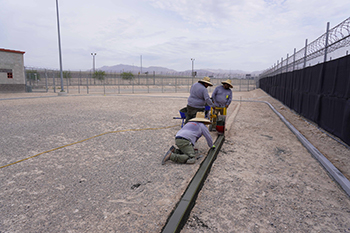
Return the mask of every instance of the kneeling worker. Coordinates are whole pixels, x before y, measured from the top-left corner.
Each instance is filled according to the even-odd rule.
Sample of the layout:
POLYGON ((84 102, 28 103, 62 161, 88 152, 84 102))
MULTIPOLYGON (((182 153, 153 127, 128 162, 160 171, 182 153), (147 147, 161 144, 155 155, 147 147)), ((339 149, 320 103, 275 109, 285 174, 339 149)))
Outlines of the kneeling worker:
POLYGON ((213 144, 212 138, 208 129, 204 124, 211 124, 210 120, 206 119, 204 112, 197 112, 196 117, 189 120, 189 122, 182 127, 178 132, 175 137, 175 144, 180 149, 176 149, 173 145, 169 150, 164 157, 162 161, 162 164, 171 159, 173 162, 182 163, 192 164, 196 161, 194 148, 193 147, 195 143, 203 134, 206 139, 207 144, 211 148, 216 148, 213 144))

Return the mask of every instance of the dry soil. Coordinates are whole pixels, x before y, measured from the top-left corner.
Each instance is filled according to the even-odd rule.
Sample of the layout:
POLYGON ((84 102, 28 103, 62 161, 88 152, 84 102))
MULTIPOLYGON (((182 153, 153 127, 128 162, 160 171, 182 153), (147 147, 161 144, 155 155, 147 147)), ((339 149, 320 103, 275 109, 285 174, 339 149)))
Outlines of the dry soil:
MULTIPOLYGON (((0 166, 9 165, 0 169, 0 232, 160 232, 171 212, 198 168, 203 158, 193 165, 176 164, 170 161, 162 166, 161 161, 164 154, 174 142, 174 136, 180 128, 181 120, 172 118, 179 116, 178 110, 186 105, 188 94, 179 93, 99 96, 79 95, 58 96, 51 94, 27 94, 0 95, 0 153, 0 166)), ((182 232, 350 232, 350 199, 303 146, 295 136, 266 104, 234 101, 228 109, 226 140, 199 195, 195 206, 182 232)), ((340 170, 349 178, 350 153, 348 149, 332 139, 289 109, 260 90, 234 93, 234 99, 264 100, 269 102, 289 121, 340 170)), ((206 156, 208 149, 205 139, 201 138, 196 144, 200 154, 206 156)), ((212 132, 214 141, 217 133, 212 132)))

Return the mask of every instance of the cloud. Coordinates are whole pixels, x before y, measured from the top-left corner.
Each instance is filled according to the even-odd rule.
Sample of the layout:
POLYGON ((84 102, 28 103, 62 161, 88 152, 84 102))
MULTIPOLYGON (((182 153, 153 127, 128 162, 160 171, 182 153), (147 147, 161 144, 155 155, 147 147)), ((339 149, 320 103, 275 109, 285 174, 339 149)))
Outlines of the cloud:
MULTIPOLYGON (((102 0, 98 1, 86 0, 77 0, 73 1, 59 0, 63 62, 64 69, 82 70, 91 68, 92 60, 91 52, 96 52, 96 66, 123 64, 140 64, 140 55, 143 55, 143 66, 162 66, 181 71, 192 68, 190 58, 196 58, 195 63, 198 68, 238 69, 250 71, 267 69, 280 58, 292 53, 294 48, 303 48, 306 37, 311 41, 319 37, 325 30, 328 20, 333 27, 347 18, 350 11, 350 5, 343 1, 312 0, 308 1, 294 0, 248 0, 242 1, 220 0, 199 0, 195 1, 183 0, 134 0, 122 1, 102 0)), ((50 68, 58 67, 58 51, 56 11, 55 1, 39 0, 0 0, 0 30, 0 46, 25 51, 25 65, 50 68)))

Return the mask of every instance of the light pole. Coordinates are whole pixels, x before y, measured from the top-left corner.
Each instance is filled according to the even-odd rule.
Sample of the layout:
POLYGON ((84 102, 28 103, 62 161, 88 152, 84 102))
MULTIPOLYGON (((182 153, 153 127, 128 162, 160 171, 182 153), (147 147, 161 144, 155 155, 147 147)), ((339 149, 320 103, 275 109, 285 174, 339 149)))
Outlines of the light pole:
POLYGON ((142 55, 140 55, 140 69, 141 67, 140 71, 141 76, 142 74, 142 55))
MULTIPOLYGON (((91 53, 91 54, 93 57, 93 77, 95 74, 95 56, 98 54, 94 53, 91 53)), ((94 85, 95 83, 95 78, 94 80, 94 85)))
POLYGON ((193 58, 191 58, 192 64, 192 85, 194 82, 194 63, 195 59, 193 58))
POLYGON ((95 71, 95 56, 98 54, 94 53, 91 53, 91 54, 93 57, 93 74, 95 71))
POLYGON ((58 0, 56 0, 56 4, 57 20, 58 36, 59 52, 60 71, 61 88, 61 92, 64 92, 63 79, 62 62, 61 48, 60 33, 59 16, 58 4, 58 0))

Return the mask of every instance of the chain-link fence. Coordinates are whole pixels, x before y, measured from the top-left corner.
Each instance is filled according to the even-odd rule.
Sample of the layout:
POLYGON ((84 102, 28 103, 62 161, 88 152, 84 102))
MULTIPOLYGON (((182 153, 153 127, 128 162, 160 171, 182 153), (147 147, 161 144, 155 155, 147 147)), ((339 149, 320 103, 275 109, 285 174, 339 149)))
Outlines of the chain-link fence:
MULTIPOLYGON (((145 75, 147 74, 136 75, 131 79, 125 79, 121 73, 105 73, 104 78, 100 80, 96 78, 93 78, 92 72, 72 71, 63 71, 63 83, 64 91, 68 93, 81 94, 89 94, 96 93, 111 94, 164 93, 188 93, 193 83, 203 79, 201 78, 197 78, 177 76, 145 75)), ((55 93, 61 91, 61 83, 60 72, 56 70, 47 70, 30 68, 26 68, 26 83, 27 91, 32 92, 51 92, 55 93)), ((231 79, 232 84, 233 86, 232 91, 248 91, 256 89, 256 82, 251 79, 231 79)), ((208 91, 212 92, 216 86, 220 85, 225 79, 212 78, 213 87, 208 87, 208 91)))

